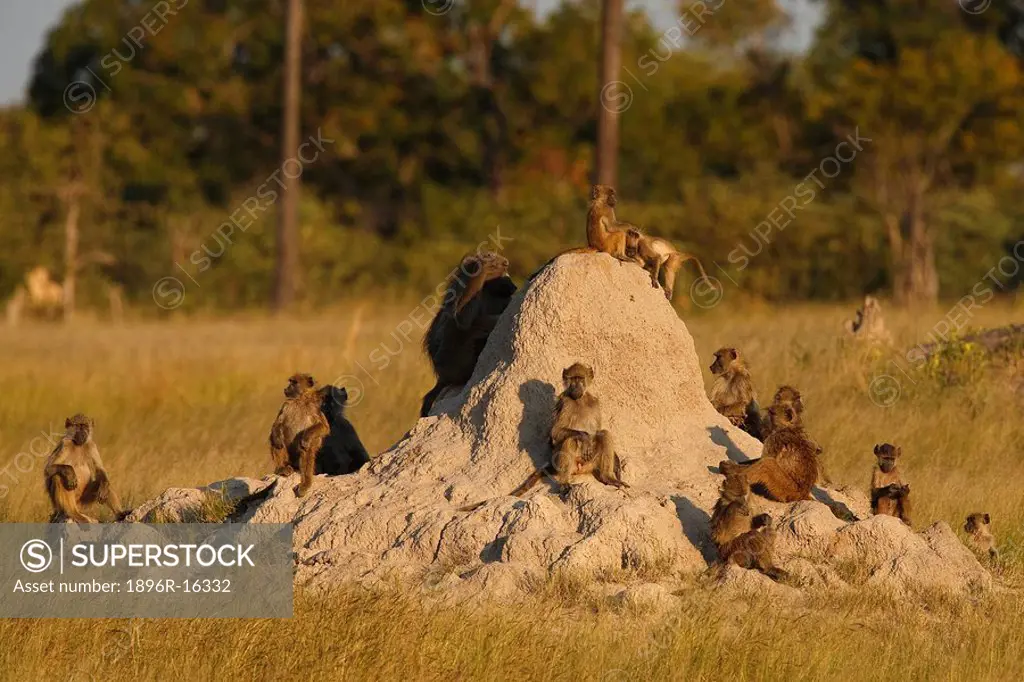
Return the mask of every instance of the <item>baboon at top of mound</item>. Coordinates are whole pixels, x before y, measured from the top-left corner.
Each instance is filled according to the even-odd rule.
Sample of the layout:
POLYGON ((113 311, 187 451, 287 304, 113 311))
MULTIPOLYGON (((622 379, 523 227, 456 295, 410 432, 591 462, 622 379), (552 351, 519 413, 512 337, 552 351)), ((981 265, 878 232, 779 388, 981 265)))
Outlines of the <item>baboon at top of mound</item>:
POLYGON ((735 348, 723 347, 714 353, 715 359, 709 369, 715 377, 710 392, 710 401, 718 412, 729 419, 731 423, 756 438, 761 439, 762 423, 761 411, 758 405, 756 391, 753 385, 750 373, 740 351, 735 348))
POLYGON ((517 289, 508 274, 509 260, 491 251, 464 256, 457 270, 449 279, 442 305, 435 316, 424 338, 424 347, 437 378, 436 384, 423 398, 419 416, 425 417, 441 393, 448 387, 463 385, 468 382, 489 336, 517 289))

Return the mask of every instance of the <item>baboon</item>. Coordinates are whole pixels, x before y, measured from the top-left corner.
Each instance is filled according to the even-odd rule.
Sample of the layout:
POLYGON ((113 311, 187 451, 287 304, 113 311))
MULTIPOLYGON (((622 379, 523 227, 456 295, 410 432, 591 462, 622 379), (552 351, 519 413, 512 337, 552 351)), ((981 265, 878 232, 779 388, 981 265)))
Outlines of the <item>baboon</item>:
POLYGON ((726 459, 719 464, 720 471, 727 476, 737 473, 744 473, 753 491, 770 499, 781 502, 791 502, 809 499, 810 491, 819 476, 818 453, 820 449, 807 435, 800 423, 794 406, 783 404, 770 406, 769 413, 773 426, 772 434, 764 441, 762 458, 741 464, 726 459))
POLYGON ((727 417, 731 423, 756 438, 760 439, 762 424, 761 410, 757 402, 756 392, 752 383, 749 371, 739 351, 734 348, 721 348, 715 352, 715 359, 709 369, 716 378, 711 386, 710 396, 711 403, 719 413, 727 417))
MULTIPOLYGON (((802 426, 802 416, 804 408, 800 391, 790 385, 784 385, 779 387, 774 395, 772 405, 780 405, 787 404, 793 407, 797 416, 798 421, 802 426)), ((761 436, 759 439, 763 441, 770 433, 772 429, 771 421, 766 411, 762 416, 760 423, 761 429, 761 436)))
POLYGON ((874 446, 874 453, 877 458, 877 464, 873 471, 871 486, 871 503, 872 513, 876 515, 888 515, 898 517, 907 525, 911 525, 910 512, 911 514, 910 486, 903 481, 902 474, 896 463, 902 452, 900 447, 886 443, 874 446))
POLYGON ((326 436, 330 433, 330 425, 322 410, 323 395, 317 390, 314 378, 308 374, 296 374, 289 378, 284 394, 286 398, 271 428, 269 439, 271 452, 276 474, 280 476, 290 476, 297 468, 301 473, 301 482, 295 489, 295 494, 300 497, 305 495, 311 487, 316 465, 316 457, 326 436))
POLYGON ((54 523, 66 518, 78 523, 94 523, 97 521, 83 513, 83 507, 95 503, 104 504, 120 521, 124 516, 119 498, 111 486, 97 447, 93 440, 94 420, 82 414, 77 414, 65 420, 66 433, 48 458, 44 469, 45 485, 53 511, 49 522, 54 523))
POLYGON ((998 553, 994 536, 990 529, 990 515, 986 513, 971 513, 966 519, 964 530, 968 535, 969 543, 975 551, 987 553, 991 562, 998 561, 998 553))
POLYGON ((631 223, 616 220, 614 207, 618 204, 615 191, 611 186, 598 184, 592 187, 591 196, 587 217, 587 240, 590 248, 607 253, 624 262, 634 262, 643 265, 637 256, 627 255, 627 234, 629 230, 637 230, 631 223))
MULTIPOLYGON (((551 475, 564 493, 568 489, 571 476, 590 473, 601 483, 618 488, 629 488, 628 484, 621 480, 621 461, 615 452, 611 435, 604 429, 599 400, 588 388, 594 377, 593 369, 581 363, 575 363, 562 372, 564 388, 556 403, 550 438, 552 461, 531 474, 522 485, 511 492, 511 496, 520 496, 531 489, 546 475, 551 475)), ((484 501, 460 507, 460 511, 472 511, 482 506, 484 501)))
POLYGON ((348 398, 347 390, 343 387, 328 385, 319 389, 321 400, 321 411, 328 423, 330 431, 316 456, 316 473, 330 475, 342 475, 356 472, 365 464, 369 462, 369 456, 354 427, 346 417, 344 412, 348 398))
POLYGON ((890 343, 891 337, 886 327, 879 302, 874 296, 866 295, 862 307, 856 311, 855 319, 846 321, 844 327, 847 333, 856 338, 871 342, 890 343))
POLYGON ((771 517, 766 514, 752 515, 748 504, 749 484, 743 473, 734 473, 725 479, 721 489, 720 497, 714 508, 711 520, 712 539, 716 546, 721 564, 733 563, 745 569, 756 569, 774 580, 785 578, 785 572, 775 566, 772 555, 774 540, 771 517))
POLYGON ((449 280, 442 305, 435 316, 424 338, 424 349, 430 360, 437 379, 435 386, 424 396, 419 417, 425 417, 440 394, 448 387, 464 385, 471 377, 477 361, 491 332, 517 289, 508 274, 508 260, 492 251, 465 256, 457 271, 449 280))
POLYGON ((677 274, 684 261, 691 260, 696 264, 702 278, 707 281, 708 277, 699 259, 695 255, 677 250, 671 243, 665 239, 642 234, 636 228, 628 231, 626 243, 626 255, 631 258, 635 253, 635 260, 650 273, 652 286, 656 288, 662 285, 667 299, 672 300, 677 274))

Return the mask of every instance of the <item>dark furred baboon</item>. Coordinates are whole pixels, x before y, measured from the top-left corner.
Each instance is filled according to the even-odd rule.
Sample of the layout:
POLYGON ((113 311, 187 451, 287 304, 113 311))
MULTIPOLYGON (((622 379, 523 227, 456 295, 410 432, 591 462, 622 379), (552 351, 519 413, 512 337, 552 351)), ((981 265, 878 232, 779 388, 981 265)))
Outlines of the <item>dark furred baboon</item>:
POLYGON ((910 486, 904 482, 901 472, 896 463, 902 452, 900 447, 886 443, 875 446, 874 453, 878 459, 873 471, 871 486, 871 506, 873 514, 899 517, 907 526, 911 525, 911 517, 910 486))
POLYGON ((720 496, 714 508, 711 520, 712 539, 716 546, 721 564, 733 563, 745 569, 757 569, 775 581, 785 577, 785 572, 775 566, 772 554, 774 535, 771 527, 772 519, 766 514, 752 515, 748 503, 749 485, 744 473, 734 473, 726 477, 721 489, 720 496))
POLYGON ((449 280, 443 303, 434 318, 424 338, 424 349, 430 360, 437 379, 435 386, 424 396, 419 416, 425 417, 440 394, 448 387, 464 385, 471 377, 477 361, 491 332, 517 289, 507 273, 509 262, 503 256, 489 252, 467 255, 462 261, 458 270, 449 280))
POLYGON ((329 424, 330 432, 325 438, 316 458, 316 473, 330 475, 342 475, 356 472, 365 464, 369 462, 369 455, 358 436, 354 427, 346 417, 344 412, 348 398, 347 389, 329 385, 318 389, 321 396, 321 411, 329 424))
MULTIPOLYGON (((611 434, 604 429, 598 398, 587 390, 595 375, 590 367, 581 363, 576 363, 564 370, 562 374, 564 389, 558 398, 554 412, 554 423, 551 432, 552 461, 529 476, 523 484, 509 494, 518 497, 532 488, 546 475, 551 475, 564 492, 568 489, 570 478, 574 475, 592 474, 601 483, 618 488, 630 487, 621 479, 621 462, 614 450, 611 434)), ((459 511, 472 511, 482 506, 484 501, 460 507, 459 511)))
POLYGON ((81 414, 77 414, 65 420, 66 434, 50 455, 44 469, 45 486, 53 509, 49 522, 57 522, 66 518, 79 523, 95 523, 96 520, 84 514, 81 508, 94 503, 104 504, 120 520, 123 516, 120 500, 111 486, 97 447, 92 438, 95 421, 81 414))
POLYGON ((968 515, 963 529, 968 535, 969 544, 975 551, 987 553, 991 561, 995 562, 998 558, 998 553, 994 536, 990 529, 991 520, 989 513, 975 513, 968 515))
POLYGON ((616 192, 610 185, 593 185, 587 217, 587 239, 589 247, 609 254, 621 261, 641 264, 638 259, 627 254, 627 230, 636 229, 631 223, 617 220, 614 208, 617 204, 616 192))
POLYGON ((656 288, 662 286, 668 299, 673 299, 674 287, 678 272, 684 262, 691 260, 696 264, 702 279, 707 280, 707 275, 700 261, 695 255, 677 250, 671 243, 665 239, 643 234, 634 229, 628 232, 626 240, 626 256, 635 255, 638 262, 650 273, 652 286, 656 288))
POLYGON ((739 351, 734 348, 722 348, 715 352, 715 360, 709 368, 715 378, 711 387, 710 396, 711 403, 719 413, 727 417, 733 425, 738 427, 756 438, 761 438, 761 410, 757 403, 757 397, 748 368, 739 351))
POLYGON ((304 496, 311 487, 316 465, 316 458, 324 439, 330 433, 330 426, 321 409, 323 397, 317 389, 314 378, 307 374, 297 374, 290 377, 284 392, 286 399, 282 405, 270 431, 269 441, 276 475, 289 476, 297 469, 301 472, 301 481, 294 491, 297 496, 304 496))
POLYGON ((790 502, 809 499, 809 493, 819 476, 818 453, 820 449, 806 434, 793 407, 789 405, 780 405, 769 408, 770 417, 774 426, 772 434, 765 440, 761 458, 750 462, 738 463, 727 460, 720 462, 720 471, 728 477, 736 473, 744 473, 752 489, 759 494, 775 501, 790 502))

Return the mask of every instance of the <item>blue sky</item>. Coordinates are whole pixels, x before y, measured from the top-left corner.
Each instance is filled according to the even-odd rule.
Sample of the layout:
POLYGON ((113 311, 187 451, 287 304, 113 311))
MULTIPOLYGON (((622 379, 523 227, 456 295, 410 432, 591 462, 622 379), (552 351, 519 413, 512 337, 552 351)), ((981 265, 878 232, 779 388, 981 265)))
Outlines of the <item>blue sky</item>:
MULTIPOLYGON (((78 0, 0 0, 0 106, 15 103, 22 100, 31 72, 32 61, 42 45, 47 31, 58 22, 64 10, 78 0)), ((798 20, 790 42, 797 49, 808 44, 818 13, 808 6, 807 0, 783 0, 784 5, 795 7, 798 20)), ((676 0, 629 0, 629 6, 645 7, 657 25, 666 26, 675 20, 677 4, 676 0)), ((526 0, 525 5, 534 4, 542 15, 562 0, 526 0)))

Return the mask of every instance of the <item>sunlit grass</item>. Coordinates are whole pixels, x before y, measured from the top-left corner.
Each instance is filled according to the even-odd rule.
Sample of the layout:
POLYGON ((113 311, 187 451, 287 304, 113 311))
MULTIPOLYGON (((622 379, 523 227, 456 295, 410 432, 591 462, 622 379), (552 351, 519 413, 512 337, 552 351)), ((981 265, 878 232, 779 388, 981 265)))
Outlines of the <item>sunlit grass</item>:
MULTIPOLYGON (((811 598, 805 603, 783 607, 729 600, 699 587, 685 593, 677 610, 664 614, 620 612, 585 597, 585 586, 552 582, 521 607, 454 609, 400 594, 379 595, 348 589, 328 599, 300 598, 292 621, 0 621, 0 669, 5 679, 128 679, 309 677, 313 679, 830 679, 1016 679, 1024 675, 1022 598, 1000 594, 977 603, 894 604, 866 595, 811 598)), ((72 328, 36 326, 0 331, 0 520, 41 522, 49 516, 41 479, 48 438, 59 437, 65 417, 80 411, 94 417, 102 456, 122 497, 138 503, 174 486, 196 486, 234 476, 262 476, 271 470, 266 437, 288 375, 299 370, 347 386, 354 403, 348 412, 370 452, 381 452, 410 429, 432 376, 419 348, 420 328, 407 322, 416 306, 353 304, 309 320, 235 318, 72 328)), ((784 382, 803 391, 809 431, 825 447, 825 463, 834 482, 867 489, 875 442, 901 444, 920 528, 941 518, 958 530, 968 512, 988 511, 1001 546, 1003 576, 1015 583, 1024 570, 1024 461, 1019 455, 1024 425, 1004 374, 992 372, 953 384, 913 370, 901 351, 857 349, 841 339, 841 322, 853 309, 817 306, 735 313, 724 303, 709 314, 681 313, 693 334, 705 376, 714 349, 727 344, 744 350, 764 402, 784 382), (883 408, 872 399, 871 381, 883 373, 898 381, 898 399, 883 408)), ((887 320, 900 349, 931 340, 927 333, 947 312, 938 309, 912 316, 887 310, 887 320)), ((990 304, 970 322, 979 327, 1018 321, 1015 310, 990 304)))

